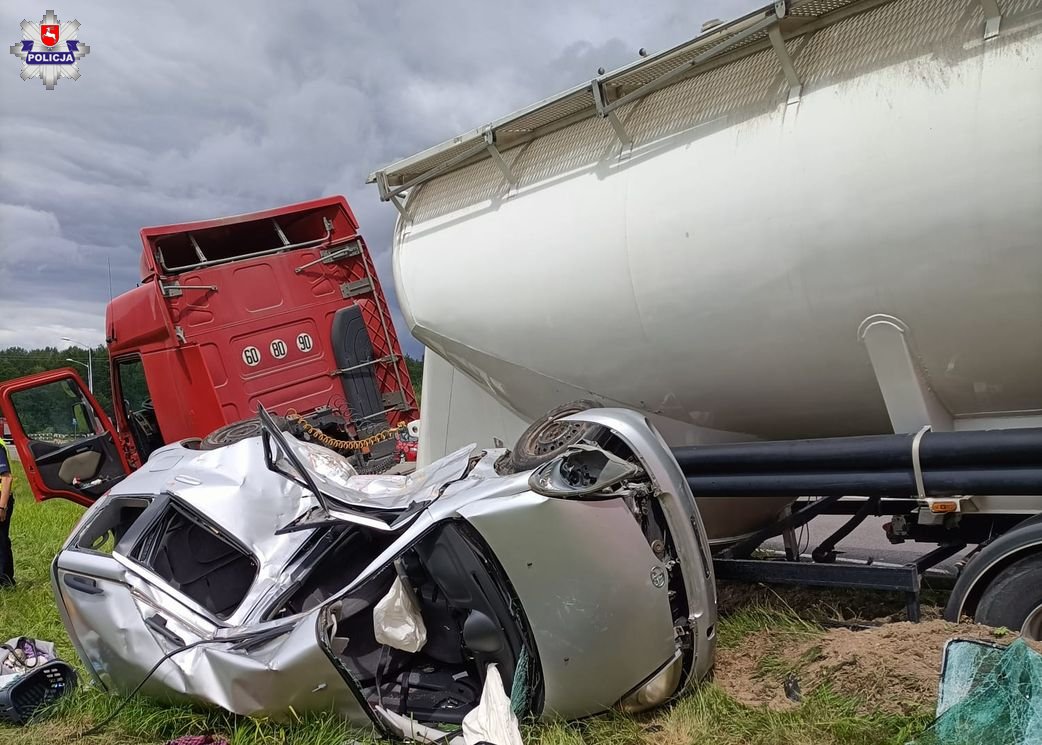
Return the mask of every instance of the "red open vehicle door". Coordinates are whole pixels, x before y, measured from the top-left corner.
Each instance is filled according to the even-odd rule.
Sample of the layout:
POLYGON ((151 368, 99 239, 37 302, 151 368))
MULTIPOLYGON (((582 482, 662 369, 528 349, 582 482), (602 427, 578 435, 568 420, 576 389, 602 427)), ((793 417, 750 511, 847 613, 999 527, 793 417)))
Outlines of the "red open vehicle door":
POLYGON ((14 444, 36 500, 60 497, 88 506, 131 471, 114 427, 76 372, 70 369, 59 369, 0 383, 0 410, 8 423, 14 444))

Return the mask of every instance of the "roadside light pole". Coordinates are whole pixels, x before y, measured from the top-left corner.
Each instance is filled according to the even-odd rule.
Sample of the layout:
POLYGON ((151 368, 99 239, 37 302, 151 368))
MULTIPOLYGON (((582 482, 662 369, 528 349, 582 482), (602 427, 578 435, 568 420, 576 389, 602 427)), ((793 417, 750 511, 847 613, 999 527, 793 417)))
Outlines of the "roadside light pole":
MULTIPOLYGON (((87 350, 88 356, 87 370, 88 374, 88 388, 91 394, 93 394, 93 375, 92 352, 92 348, 82 342, 66 337, 61 337, 62 341, 77 345, 87 350)), ((67 359, 67 361, 76 361, 67 359)), ((82 365, 84 363, 77 363, 82 365)))
POLYGON ((86 363, 81 362, 83 361, 76 360, 72 358, 65 358, 64 361, 76 364, 81 366, 88 370, 88 378, 89 380, 90 366, 86 363))

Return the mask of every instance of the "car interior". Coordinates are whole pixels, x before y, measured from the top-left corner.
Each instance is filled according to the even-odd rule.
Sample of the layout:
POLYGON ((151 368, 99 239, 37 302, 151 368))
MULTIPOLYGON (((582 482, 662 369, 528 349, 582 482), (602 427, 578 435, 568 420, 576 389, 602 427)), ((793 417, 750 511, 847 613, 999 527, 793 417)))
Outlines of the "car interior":
MULTIPOLYGON (((335 627, 327 640, 331 652, 341 660, 371 706, 378 706, 429 723, 458 724, 479 701, 489 663, 497 663, 505 691, 510 696, 519 659, 525 646, 523 624, 494 565, 486 558, 474 533, 462 523, 448 523, 435 528, 389 565, 339 601, 335 627), (396 578, 400 578, 416 601, 428 638, 419 652, 411 653, 378 643, 374 628, 374 607, 389 592, 396 578)), ((534 683, 524 675, 520 684, 530 691, 534 683)))
POLYGON ((226 534, 165 496, 153 501, 150 515, 144 515, 125 540, 131 545, 128 556, 160 576, 172 587, 197 603, 218 618, 227 618, 238 608, 257 577, 258 564, 248 550, 226 534))
POLYGON ((100 423, 91 405, 69 378, 11 393, 11 402, 28 442, 28 446, 44 486, 49 490, 71 492, 89 499, 96 499, 126 475, 114 438, 100 423))

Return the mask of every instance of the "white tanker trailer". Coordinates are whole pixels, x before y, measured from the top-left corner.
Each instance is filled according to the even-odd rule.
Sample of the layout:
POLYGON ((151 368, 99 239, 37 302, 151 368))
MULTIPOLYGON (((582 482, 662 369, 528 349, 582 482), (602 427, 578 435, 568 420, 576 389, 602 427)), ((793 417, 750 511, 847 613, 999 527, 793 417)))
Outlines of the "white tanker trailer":
MULTIPOLYGON (((535 418, 565 401, 587 399, 644 410, 673 446, 804 438, 1039 427, 1042 418, 1042 0, 784 0, 377 171, 370 178, 399 212, 393 250, 394 279, 404 318, 426 349, 420 462, 470 442, 513 441, 535 418)), ((698 497, 711 538, 730 541, 771 521, 794 497, 752 491, 742 500, 698 497)), ((1006 496, 1005 512, 1035 513, 1042 499, 1006 496)))

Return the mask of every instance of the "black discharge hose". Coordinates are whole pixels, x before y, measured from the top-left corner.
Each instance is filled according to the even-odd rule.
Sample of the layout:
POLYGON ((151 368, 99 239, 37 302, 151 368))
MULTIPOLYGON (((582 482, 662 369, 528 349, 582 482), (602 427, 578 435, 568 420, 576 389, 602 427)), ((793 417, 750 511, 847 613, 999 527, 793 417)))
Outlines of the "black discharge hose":
MULTIPOLYGON (((916 434, 824 438, 676 447, 671 450, 679 465, 689 477, 710 474, 832 472, 845 471, 893 471, 913 468, 913 444, 916 434)), ((920 464, 924 471, 1042 467, 1042 428, 1010 429, 923 433, 919 447, 920 464)))
POLYGON ((701 497, 776 496, 780 497, 829 496, 904 497, 917 494, 940 497, 967 494, 1039 495, 1042 491, 1042 428, 1026 428, 948 432, 923 431, 911 434, 826 438, 677 447, 672 451, 694 494, 701 497))
MULTIPOLYGON (((841 472, 822 473, 747 473, 694 475, 688 472, 687 481, 694 495, 700 497, 737 497, 746 495, 790 497, 813 496, 858 496, 903 497, 917 494, 914 472, 910 471, 841 472)), ((1004 468, 922 471, 925 496, 941 497, 968 494, 1037 495, 1042 493, 1042 468, 1004 468)))

